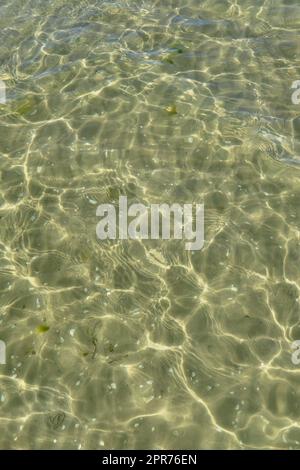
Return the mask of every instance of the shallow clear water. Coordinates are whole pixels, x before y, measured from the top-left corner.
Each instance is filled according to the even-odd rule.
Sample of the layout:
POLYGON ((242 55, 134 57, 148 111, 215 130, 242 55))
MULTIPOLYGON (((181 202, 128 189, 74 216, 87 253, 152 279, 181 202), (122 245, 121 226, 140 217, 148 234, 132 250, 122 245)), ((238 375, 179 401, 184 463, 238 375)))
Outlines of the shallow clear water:
POLYGON ((0 6, 0 78, 7 86, 7 103, 0 105, 0 335, 7 348, 6 365, 0 365, 0 448, 133 449, 181 449, 300 448, 300 365, 293 365, 291 344, 300 337, 299 306, 300 273, 299 228, 300 206, 300 106, 291 103, 291 84, 300 77, 300 5, 294 0, 170 1, 2 0, 0 6), (202 251, 187 252, 181 240, 99 242, 95 233, 97 204, 117 202, 120 195, 127 195, 130 202, 150 203, 205 203, 205 245, 202 251))

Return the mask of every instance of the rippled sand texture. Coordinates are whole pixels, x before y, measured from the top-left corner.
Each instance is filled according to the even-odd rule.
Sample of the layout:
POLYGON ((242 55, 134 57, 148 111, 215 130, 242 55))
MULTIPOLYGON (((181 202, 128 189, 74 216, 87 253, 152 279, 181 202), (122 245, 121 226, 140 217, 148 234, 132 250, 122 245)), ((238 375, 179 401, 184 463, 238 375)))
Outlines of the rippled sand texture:
POLYGON ((291 84, 300 77, 300 7, 295 0, 217 1, 179 0, 115 1, 77 0, 2 0, 0 7, 0 77, 7 85, 7 105, 0 105, 0 338, 7 343, 7 365, 0 365, 0 448, 117 449, 300 448, 300 367, 291 362, 291 343, 300 337, 299 306, 300 272, 299 229, 300 207, 300 107, 291 103, 291 84), (181 241, 154 241, 98 242, 95 235, 97 204, 117 201, 121 193, 134 203, 205 203, 206 244, 202 252, 186 252, 181 241))

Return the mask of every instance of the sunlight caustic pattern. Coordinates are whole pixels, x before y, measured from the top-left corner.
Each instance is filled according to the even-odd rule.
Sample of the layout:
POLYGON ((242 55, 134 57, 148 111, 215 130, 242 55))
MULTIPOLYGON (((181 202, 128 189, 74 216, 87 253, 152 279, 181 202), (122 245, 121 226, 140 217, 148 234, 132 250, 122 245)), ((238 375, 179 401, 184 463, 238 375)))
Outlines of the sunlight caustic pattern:
POLYGON ((201 449, 300 448, 300 366, 292 361, 293 343, 300 339, 299 304, 300 274, 300 105, 292 102, 293 84, 300 79, 300 7, 296 0, 203 0, 116 0, 2 0, 0 6, 0 79, 6 88, 6 100, 0 106, 0 337, 6 346, 6 364, 0 364, 0 448, 21 449, 201 449), (184 240, 98 240, 96 236, 96 208, 103 203, 117 205, 121 195, 127 196, 129 204, 205 204, 205 242, 201 251, 185 251, 184 240))

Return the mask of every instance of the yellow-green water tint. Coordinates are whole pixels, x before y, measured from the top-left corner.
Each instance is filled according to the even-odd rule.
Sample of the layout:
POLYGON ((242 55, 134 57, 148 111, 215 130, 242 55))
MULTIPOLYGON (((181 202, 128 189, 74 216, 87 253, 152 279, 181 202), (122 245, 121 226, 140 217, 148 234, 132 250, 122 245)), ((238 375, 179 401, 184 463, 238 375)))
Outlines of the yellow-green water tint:
POLYGON ((277 449, 300 448, 300 368, 291 362, 291 343, 300 337, 299 308, 300 266, 299 236, 300 200, 300 107, 291 104, 291 84, 300 77, 300 7, 295 0, 205 0, 107 1, 85 0, 2 0, 0 7, 0 78, 7 84, 7 104, 0 109, 0 336, 7 346, 7 364, 0 366, 0 448, 67 449, 247 449, 258 448, 277 449), (97 204, 117 202, 120 195, 127 195, 130 203, 205 203, 206 244, 202 252, 185 252, 183 243, 175 241, 118 241, 100 244, 95 235, 97 204))

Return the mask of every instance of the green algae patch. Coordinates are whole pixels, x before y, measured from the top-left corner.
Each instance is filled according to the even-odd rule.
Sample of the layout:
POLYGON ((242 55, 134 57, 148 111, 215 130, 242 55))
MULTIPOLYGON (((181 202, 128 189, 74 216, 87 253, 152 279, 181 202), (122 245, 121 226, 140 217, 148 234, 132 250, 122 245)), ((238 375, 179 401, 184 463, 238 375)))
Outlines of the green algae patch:
POLYGON ((33 97, 29 97, 23 100, 14 107, 13 112, 22 117, 24 117, 29 114, 33 112, 36 108, 37 104, 35 99, 33 97))
POLYGON ((40 325, 36 327, 35 332, 38 334, 43 334, 47 332, 50 328, 49 326, 45 325, 40 325))
POLYGON ((170 115, 174 115, 178 114, 176 105, 172 105, 167 107, 166 106, 165 111, 170 115))
POLYGON ((174 65, 174 61, 176 57, 179 54, 181 54, 185 51, 180 47, 174 47, 172 51, 166 55, 165 54, 162 58, 162 61, 169 64, 174 65))
POLYGON ((177 45, 176 43, 172 45, 171 48, 175 54, 180 54, 184 53, 184 47, 182 45, 178 44, 177 45))
POLYGON ((173 65, 174 63, 173 57, 170 53, 170 55, 166 56, 162 59, 163 62, 173 65))

